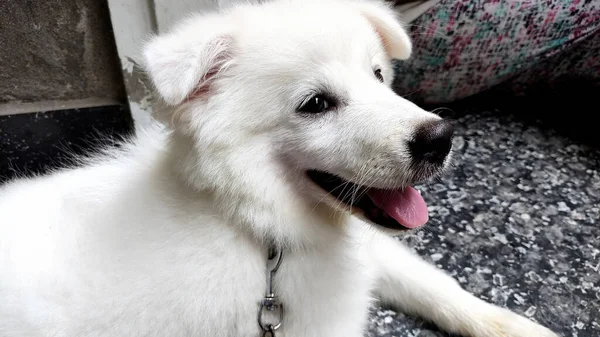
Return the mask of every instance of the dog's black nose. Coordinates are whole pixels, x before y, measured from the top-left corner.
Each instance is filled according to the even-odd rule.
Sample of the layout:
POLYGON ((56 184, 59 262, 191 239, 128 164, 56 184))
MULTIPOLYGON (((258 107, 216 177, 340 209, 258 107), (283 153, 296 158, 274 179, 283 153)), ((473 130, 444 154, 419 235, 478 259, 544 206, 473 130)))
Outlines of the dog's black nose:
POLYGON ((425 161, 435 163, 442 163, 450 151, 452 145, 452 141, 454 129, 450 122, 443 120, 435 120, 437 121, 426 122, 419 126, 413 138, 409 143, 409 148, 414 160, 421 161, 425 161))

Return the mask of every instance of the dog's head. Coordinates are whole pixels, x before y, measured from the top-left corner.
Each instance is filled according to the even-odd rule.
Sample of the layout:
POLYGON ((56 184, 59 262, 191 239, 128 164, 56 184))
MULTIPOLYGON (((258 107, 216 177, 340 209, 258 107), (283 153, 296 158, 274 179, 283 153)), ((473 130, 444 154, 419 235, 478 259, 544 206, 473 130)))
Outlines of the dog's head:
POLYGON ((392 10, 378 3, 363 1, 282 0, 259 5, 242 5, 223 13, 195 16, 183 22, 170 32, 150 41, 144 51, 147 70, 164 104, 157 116, 174 128, 174 145, 181 155, 180 170, 185 178, 197 188, 213 191, 226 218, 238 224, 251 227, 260 235, 299 238, 309 233, 306 217, 325 214, 335 222, 343 219, 345 215, 330 216, 332 210, 350 209, 373 223, 392 229, 414 228, 427 222, 427 210, 421 195, 409 185, 435 175, 446 166, 451 146, 452 128, 450 124, 396 95, 390 88, 393 77, 391 59, 407 59, 411 52, 411 42, 392 10))

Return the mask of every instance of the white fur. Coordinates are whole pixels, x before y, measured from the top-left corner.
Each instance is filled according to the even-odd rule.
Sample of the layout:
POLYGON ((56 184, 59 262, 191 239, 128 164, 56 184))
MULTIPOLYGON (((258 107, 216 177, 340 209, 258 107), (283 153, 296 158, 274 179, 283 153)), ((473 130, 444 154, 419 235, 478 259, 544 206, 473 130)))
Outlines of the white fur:
POLYGON ((267 4, 237 6, 223 13, 191 17, 169 33, 155 38, 145 47, 146 68, 163 102, 157 117, 169 125, 142 132, 124 149, 96 158, 82 167, 9 183, 0 189, 0 337, 75 336, 258 336, 257 309, 265 290, 266 245, 270 240, 282 247, 286 255, 275 281, 287 314, 277 337, 362 336, 373 296, 431 320, 447 330, 477 337, 555 337, 553 333, 522 317, 473 298, 442 272, 426 264, 378 228, 347 213, 303 175, 307 168, 326 170, 363 184, 381 187, 397 187, 409 183, 412 175, 406 143, 419 123, 437 118, 396 95, 388 88, 393 76, 389 57, 406 58, 410 53, 410 41, 390 10, 379 4, 354 1, 283 0, 267 4), (340 99, 335 109, 317 117, 296 113, 296 108, 313 90, 327 90, 340 99), (380 84, 373 74, 373 67, 381 67, 387 85, 380 84))

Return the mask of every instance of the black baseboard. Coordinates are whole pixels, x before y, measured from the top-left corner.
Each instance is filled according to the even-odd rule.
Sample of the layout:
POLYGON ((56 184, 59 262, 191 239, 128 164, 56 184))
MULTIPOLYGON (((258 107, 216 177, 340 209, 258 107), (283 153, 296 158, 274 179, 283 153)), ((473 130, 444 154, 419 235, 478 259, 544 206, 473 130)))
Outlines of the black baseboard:
POLYGON ((97 150, 101 144, 110 144, 133 133, 133 120, 128 110, 123 106, 105 106, 99 107, 85 108, 0 116, 0 183, 17 176, 29 176, 35 174, 42 174, 52 169, 75 165, 73 159, 74 155, 85 155, 90 154, 97 150))

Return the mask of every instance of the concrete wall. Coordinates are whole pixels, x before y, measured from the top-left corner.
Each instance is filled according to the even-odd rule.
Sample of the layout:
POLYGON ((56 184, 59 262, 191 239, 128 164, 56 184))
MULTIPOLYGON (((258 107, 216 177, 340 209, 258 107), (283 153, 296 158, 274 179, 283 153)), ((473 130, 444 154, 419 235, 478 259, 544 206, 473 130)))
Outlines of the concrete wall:
POLYGON ((107 2, 102 0, 9 0, 0 2, 0 115, 23 112, 40 111, 113 104, 126 102, 120 66, 114 42, 107 2))

